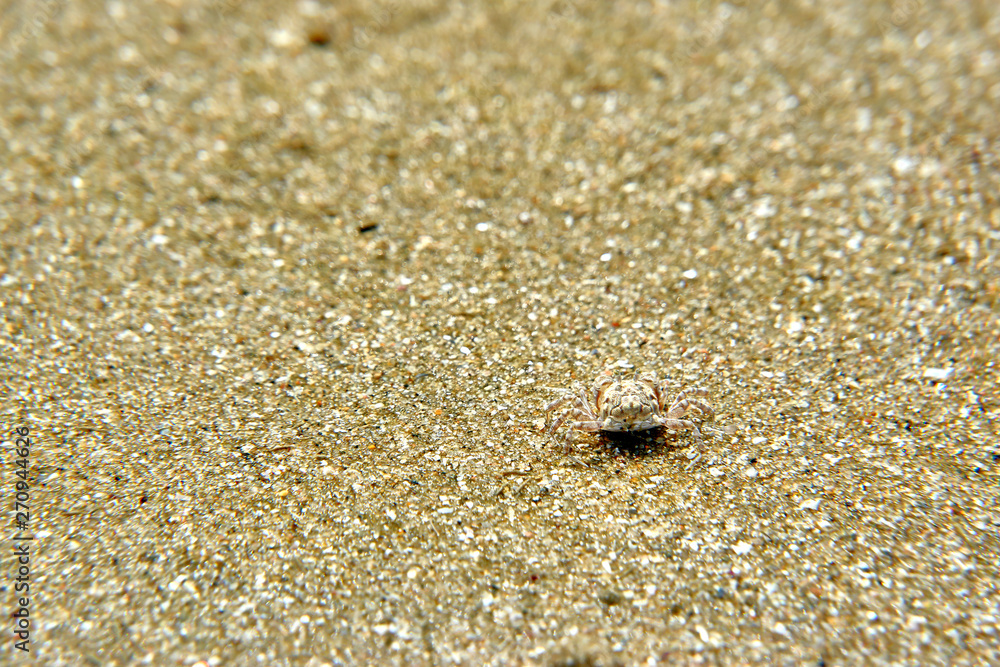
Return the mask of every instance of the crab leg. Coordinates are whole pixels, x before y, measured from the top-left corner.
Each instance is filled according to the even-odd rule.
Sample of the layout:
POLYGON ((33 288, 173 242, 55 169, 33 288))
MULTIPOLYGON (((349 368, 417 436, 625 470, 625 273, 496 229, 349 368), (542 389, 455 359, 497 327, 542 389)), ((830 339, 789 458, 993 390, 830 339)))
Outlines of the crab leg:
POLYGON ((706 403, 695 398, 689 398, 689 396, 698 396, 702 397, 708 395, 708 391, 703 388, 690 388, 680 392, 669 407, 665 410, 667 418, 673 418, 683 416, 690 408, 695 408, 705 414, 710 416, 715 414, 714 409, 706 403))

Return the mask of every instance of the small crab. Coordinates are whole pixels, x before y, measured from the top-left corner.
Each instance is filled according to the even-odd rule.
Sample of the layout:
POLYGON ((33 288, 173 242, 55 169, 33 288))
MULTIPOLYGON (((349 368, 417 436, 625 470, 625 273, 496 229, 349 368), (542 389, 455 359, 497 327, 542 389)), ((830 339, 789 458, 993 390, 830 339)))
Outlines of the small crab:
MULTIPOLYGON (((705 397, 709 393, 704 388, 691 388, 681 391, 671 403, 667 396, 666 380, 659 380, 654 373, 645 373, 632 379, 617 379, 605 372, 598 375, 589 391, 582 386, 568 392, 545 407, 546 414, 563 407, 548 429, 548 434, 553 437, 558 428, 568 422, 569 428, 589 432, 638 432, 665 427, 672 430, 691 430, 700 443, 701 431, 693 421, 683 418, 692 408, 707 416, 715 415, 710 405, 693 397, 705 397)), ((565 438, 566 452, 570 450, 570 431, 565 438)))

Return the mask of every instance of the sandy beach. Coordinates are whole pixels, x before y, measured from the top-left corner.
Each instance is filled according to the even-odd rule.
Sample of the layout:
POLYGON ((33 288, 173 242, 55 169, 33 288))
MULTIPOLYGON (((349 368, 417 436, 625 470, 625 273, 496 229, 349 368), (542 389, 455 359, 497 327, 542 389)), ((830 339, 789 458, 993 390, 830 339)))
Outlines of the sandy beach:
POLYGON ((0 21, 0 323, 3 539, 0 582, 6 622, 0 662, 43 665, 546 665, 982 665, 1000 662, 1000 124, 1000 13, 988 2, 590 2, 262 2, 231 0, 55 3, 8 2, 0 21), (704 437, 666 429, 618 439, 561 426, 550 438, 545 405, 606 372, 625 379, 650 371, 670 394, 702 386, 716 415, 699 423, 704 437))

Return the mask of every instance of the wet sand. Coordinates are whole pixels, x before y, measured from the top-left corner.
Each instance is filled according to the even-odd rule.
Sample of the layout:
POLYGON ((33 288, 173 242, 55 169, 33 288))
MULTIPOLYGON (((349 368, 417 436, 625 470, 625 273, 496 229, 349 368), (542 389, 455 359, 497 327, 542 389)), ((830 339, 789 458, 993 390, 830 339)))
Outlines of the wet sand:
MULTIPOLYGON (((2 646, 24 665, 293 665, 982 664, 999 661, 1000 221, 996 110, 1000 104, 1000 19, 988 3, 634 3, 253 3, 16 3, 2 16, 0 210, 5 506, 14 493, 14 427, 31 429, 31 655, 2 646), (700 448, 690 433, 664 432, 622 442, 579 432, 568 455, 546 433, 545 403, 602 373, 656 372, 672 392, 703 385, 717 414, 700 448)), ((13 579, 5 579, 4 602, 13 609, 13 579)), ((16 571, 6 538, 4 572, 16 571)))

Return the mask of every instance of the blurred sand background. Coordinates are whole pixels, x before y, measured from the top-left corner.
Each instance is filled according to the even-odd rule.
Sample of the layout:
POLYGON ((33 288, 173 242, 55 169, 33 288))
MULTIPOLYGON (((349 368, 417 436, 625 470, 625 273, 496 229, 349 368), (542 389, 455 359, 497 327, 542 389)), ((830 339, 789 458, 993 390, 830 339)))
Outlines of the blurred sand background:
MULTIPOLYGON (((32 429, 32 654, 19 665, 296 665, 983 664, 1000 661, 998 384, 1000 256, 1000 14, 992 2, 586 2, 254 2, 249 0, 73 2, 6 0, 0 22, 0 277, 4 495, 14 486, 12 428, 32 429), (609 443, 581 433, 568 457, 545 436, 543 405, 605 369, 658 372, 672 387, 707 386, 723 436, 707 438, 701 454, 688 433, 609 443)), ((12 607, 14 561, 4 546, 2 600, 12 607)), ((4 628, 3 661, 15 653, 4 628)))

